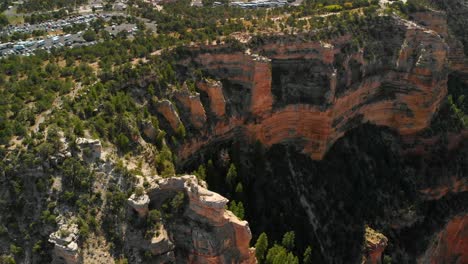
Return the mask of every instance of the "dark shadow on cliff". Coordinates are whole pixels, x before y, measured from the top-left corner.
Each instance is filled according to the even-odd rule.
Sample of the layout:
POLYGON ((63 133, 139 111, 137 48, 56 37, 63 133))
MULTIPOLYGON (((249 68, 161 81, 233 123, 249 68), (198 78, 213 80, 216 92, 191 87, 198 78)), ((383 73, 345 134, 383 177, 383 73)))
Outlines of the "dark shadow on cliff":
POLYGON ((359 263, 361 257, 364 229, 366 224, 388 236, 391 242, 386 253, 399 263, 413 263, 429 242, 429 231, 440 229, 449 216, 466 209, 459 204, 467 198, 460 195, 438 201, 426 202, 422 201, 419 191, 422 186, 427 186, 428 180, 432 183, 437 182, 433 175, 427 178, 425 173, 433 168, 439 170, 458 166, 455 170, 463 170, 464 150, 440 157, 436 160, 417 158, 407 158, 401 155, 402 141, 396 132, 386 128, 366 124, 348 132, 345 136, 336 142, 322 161, 314 161, 291 145, 275 145, 267 150, 259 144, 247 145, 241 138, 206 148, 200 152, 192 165, 187 163, 186 170, 191 171, 195 169, 194 164, 212 162, 207 169, 207 181, 210 189, 220 193, 232 200, 242 201, 246 209, 246 218, 249 222, 255 239, 262 232, 266 232, 270 238, 270 243, 281 240, 281 236, 286 232, 292 230, 296 232, 297 245, 295 254, 300 256, 308 245, 312 245, 316 263, 359 263), (243 189, 243 194, 236 193, 224 180, 230 163, 235 164, 243 189), (450 207, 454 203, 453 209, 444 216, 441 208, 450 207), (435 216, 430 212, 437 212, 436 221, 429 218, 435 216), (418 244, 412 243, 416 239, 418 244))

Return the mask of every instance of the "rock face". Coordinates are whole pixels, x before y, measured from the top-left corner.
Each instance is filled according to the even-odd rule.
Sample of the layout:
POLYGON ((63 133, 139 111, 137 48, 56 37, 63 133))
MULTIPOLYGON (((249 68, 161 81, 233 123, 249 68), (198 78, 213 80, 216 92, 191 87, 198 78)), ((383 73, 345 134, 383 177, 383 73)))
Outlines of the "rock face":
POLYGON ((161 227, 159 236, 152 239, 150 249, 153 254, 159 257, 168 254, 174 254, 178 263, 255 263, 254 251, 249 248, 251 233, 247 222, 240 220, 230 212, 225 209, 228 200, 220 195, 206 189, 196 176, 186 176, 169 178, 160 180, 157 185, 152 187, 147 190, 149 198, 149 210, 160 209, 165 202, 181 192, 185 194, 186 202, 181 216, 172 221, 168 221, 161 227))
POLYGON ((148 195, 144 194, 140 196, 137 197, 136 194, 132 194, 128 200, 127 201, 131 208, 137 212, 140 217, 145 218, 148 213, 148 205, 150 201, 148 195))
POLYGON ((450 47, 449 58, 451 70, 460 75, 465 82, 468 82, 468 60, 466 56, 468 49, 468 37, 466 33, 466 26, 468 22, 468 19, 466 15, 468 12, 468 7, 465 0, 431 0, 431 4, 443 11, 439 12, 433 10, 426 12, 419 12, 414 15, 415 20, 424 25, 428 25, 428 27, 438 32, 444 32, 448 27, 450 33, 447 37, 447 42, 450 47))
POLYGON ((201 82, 197 85, 200 90, 205 92, 208 95, 210 103, 210 110, 214 113, 216 117, 221 118, 225 115, 225 103, 226 105, 225 99, 223 93, 222 86, 221 82, 212 80, 206 80, 203 82, 201 82))
POLYGON ((449 48, 445 40, 446 26, 441 18, 438 25, 427 28, 410 21, 391 17, 376 23, 376 30, 366 33, 372 41, 359 47, 352 46, 353 36, 349 34, 324 41, 309 41, 291 37, 279 36, 262 39, 261 43, 250 43, 250 50, 227 53, 225 48, 216 47, 191 48, 192 57, 180 63, 192 63, 220 81, 199 83, 198 87, 203 96, 210 100, 203 105, 213 114, 208 120, 209 125, 179 149, 179 156, 184 160, 204 146, 224 139, 244 135, 252 141, 258 140, 266 146, 287 142, 294 143, 314 159, 322 159, 329 148, 347 131, 366 122, 393 128, 403 135, 413 134, 426 128, 447 92, 447 85, 449 48))
POLYGON ((175 97, 181 104, 186 111, 181 112, 189 113, 189 120, 192 125, 197 129, 201 129, 205 125, 206 121, 206 115, 205 110, 200 100, 200 96, 198 93, 192 94, 187 89, 183 89, 185 90, 177 91, 174 95, 175 97))
POLYGON ((71 264, 80 263, 79 258, 79 250, 77 242, 78 236, 78 227, 75 223, 71 224, 65 223, 65 220, 62 218, 59 222, 59 228, 56 232, 52 233, 49 237, 49 242, 54 244, 53 261, 54 264, 71 264))
POLYGON ((179 116, 172 102, 166 99, 164 99, 159 102, 158 102, 156 107, 158 112, 165 118, 170 125, 173 130, 177 131, 181 124, 182 124, 179 116))
POLYGON ((157 131, 152 122, 148 120, 145 120, 141 125, 143 133, 148 139, 153 140, 155 139, 157 135, 157 131))
POLYGON ((81 152, 81 156, 85 159, 99 159, 101 156, 102 146, 100 141, 98 140, 83 138, 77 138, 75 142, 80 150, 81 152))
POLYGON ((435 263, 454 263, 459 264, 464 263, 468 263, 468 215, 460 215, 462 216, 457 216, 450 220, 445 227, 433 240, 431 245, 424 255, 418 261, 418 263, 430 264, 435 263))
POLYGON ((377 232, 369 227, 366 227, 365 236, 365 240, 364 257, 362 263, 369 264, 378 264, 382 263, 382 254, 386 247, 389 240, 383 235, 377 232))
POLYGON ((173 256, 174 245, 173 244, 169 238, 166 230, 162 224, 159 230, 159 235, 152 238, 151 241, 150 246, 150 250, 153 255, 162 256, 163 256, 168 253, 173 256))

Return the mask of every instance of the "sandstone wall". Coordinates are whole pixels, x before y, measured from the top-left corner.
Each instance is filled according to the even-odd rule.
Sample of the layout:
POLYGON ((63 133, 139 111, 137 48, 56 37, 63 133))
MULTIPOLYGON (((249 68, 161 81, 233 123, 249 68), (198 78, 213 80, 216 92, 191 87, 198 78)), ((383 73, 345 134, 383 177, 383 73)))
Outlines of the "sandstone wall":
POLYGON ((244 135, 253 141, 258 140, 267 146, 283 142, 300 142, 304 152, 314 159, 322 159, 334 142, 350 129, 366 122, 393 128, 403 135, 413 134, 426 128, 447 92, 448 60, 448 46, 443 36, 434 30, 446 32, 441 18, 438 25, 430 25, 433 30, 409 21, 394 18, 393 25, 387 30, 388 25, 382 25, 382 32, 375 38, 380 38, 373 47, 364 46, 353 50, 350 46, 352 36, 346 35, 324 42, 296 40, 277 40, 265 43, 245 52, 227 53, 217 47, 204 47, 203 51, 197 51, 193 60, 185 63, 193 63, 219 80, 234 83, 241 87, 242 91, 232 91, 232 87, 225 87, 219 82, 205 82, 198 85, 199 90, 208 94, 210 103, 203 106, 215 114, 215 118, 207 118, 209 125, 179 149, 179 155, 183 161, 205 145, 237 135, 244 135), (378 56, 371 56, 373 52, 384 52, 378 56), (237 109, 229 114, 226 109, 237 109))
MULTIPOLYGON (((151 187, 146 190, 148 199, 144 200, 144 205, 150 209, 159 209, 163 202, 178 192, 184 192, 187 198, 187 203, 181 216, 166 222, 161 227, 159 236, 152 239, 149 248, 157 258, 165 257, 168 253, 173 255, 178 263, 256 263, 254 251, 249 245, 252 236, 248 223, 239 219, 229 211, 225 209, 228 200, 222 196, 205 188, 203 182, 199 182, 195 176, 191 175, 161 179, 151 187)), ((146 213, 142 215, 140 203, 136 203, 134 198, 129 198, 129 206, 138 213, 140 217, 145 217, 146 213)), ((142 241, 138 245, 144 245, 150 243, 142 241)))
POLYGON ((179 126, 182 124, 179 116, 174 106, 170 100, 164 99, 157 103, 156 107, 159 114, 160 113, 170 125, 171 127, 174 131, 178 131, 179 126))

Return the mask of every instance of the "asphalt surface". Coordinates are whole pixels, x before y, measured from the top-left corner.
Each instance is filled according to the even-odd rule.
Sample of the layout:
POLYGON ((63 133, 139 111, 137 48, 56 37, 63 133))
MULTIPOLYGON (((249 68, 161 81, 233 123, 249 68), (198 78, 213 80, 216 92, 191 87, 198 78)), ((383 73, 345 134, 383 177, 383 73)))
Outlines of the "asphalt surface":
MULTIPOLYGON (((39 24, 30 25, 26 24, 13 27, 9 27, 8 31, 3 33, 11 34, 19 30, 24 30, 20 32, 31 32, 40 29, 48 31, 51 35, 25 41, 20 41, 5 43, 0 43, 0 58, 12 55, 17 55, 28 56, 33 55, 36 50, 44 50, 49 52, 53 49, 68 48, 76 47, 86 45, 93 45, 97 43, 97 41, 88 42, 83 39, 82 35, 85 30, 72 34, 67 34, 53 35, 55 30, 61 30, 65 27, 74 24, 86 23, 87 29, 89 29, 90 22, 98 18, 102 18, 108 22, 115 13, 110 14, 93 14, 70 17, 70 18, 44 22, 39 24)), ((104 28, 107 31, 112 35, 116 36, 119 32, 124 31, 131 37, 138 29, 135 24, 124 23, 119 25, 111 25, 104 28)), ((147 21, 142 21, 146 23, 146 28, 155 31, 156 29, 156 25, 147 21)))
MULTIPOLYGON (((35 50, 41 49, 47 51, 49 51, 54 48, 58 49, 61 48, 69 48, 81 46, 86 45, 93 45, 97 43, 97 41, 93 41, 89 42, 85 41, 82 36, 84 32, 80 32, 73 34, 64 34, 56 36, 51 36, 41 39, 44 41, 36 40, 24 41, 20 41, 13 43, 7 47, 0 50, 0 56, 5 57, 11 55, 20 55, 29 56, 33 54, 35 50), (14 45, 23 45, 24 47, 19 48, 14 45)), ((136 24, 120 24, 122 25, 109 26, 103 29, 114 35, 115 35, 122 31, 124 31, 131 35, 138 31, 136 24)))
POLYGON ((0 34, 5 34, 10 35, 16 32, 21 33, 31 33, 34 31, 39 30, 47 32, 53 32, 58 30, 62 30, 63 28, 68 27, 79 24, 83 24, 88 25, 93 21, 99 18, 108 19, 110 18, 110 15, 103 14, 103 15, 90 14, 88 15, 83 15, 71 17, 63 19, 46 21, 41 23, 31 24, 27 23, 20 25, 11 25, 5 28, 4 30, 0 31, 0 34))

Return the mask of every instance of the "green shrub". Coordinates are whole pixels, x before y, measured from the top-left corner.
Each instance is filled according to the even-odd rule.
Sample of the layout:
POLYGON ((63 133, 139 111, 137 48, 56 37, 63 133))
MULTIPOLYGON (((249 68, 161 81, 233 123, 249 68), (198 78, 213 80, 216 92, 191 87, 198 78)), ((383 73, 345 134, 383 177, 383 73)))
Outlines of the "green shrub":
POLYGON ((97 37, 96 33, 92 30, 88 30, 84 32, 82 36, 84 40, 89 42, 91 41, 95 41, 97 37))
POLYGON ((327 5, 329 6, 325 6, 324 8, 326 12, 339 12, 343 10, 343 7, 340 5, 327 5))

